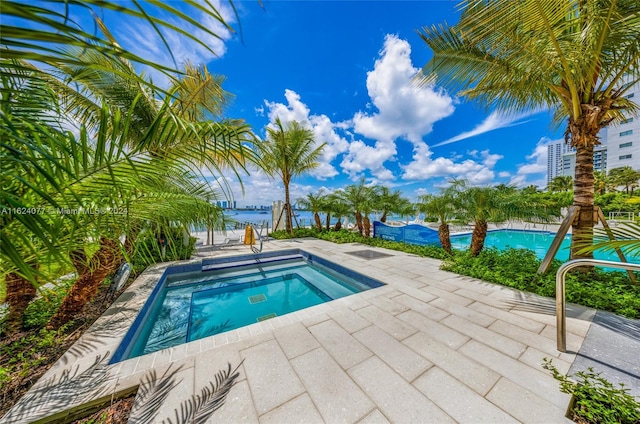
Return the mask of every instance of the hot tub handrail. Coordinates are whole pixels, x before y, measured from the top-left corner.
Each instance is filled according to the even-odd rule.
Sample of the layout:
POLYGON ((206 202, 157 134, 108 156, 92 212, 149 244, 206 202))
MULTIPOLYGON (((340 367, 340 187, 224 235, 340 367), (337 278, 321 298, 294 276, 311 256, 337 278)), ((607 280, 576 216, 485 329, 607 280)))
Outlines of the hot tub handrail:
POLYGON ((640 264, 619 262, 614 261, 591 259, 575 259, 567 262, 560 266, 556 274, 556 311, 557 333, 557 351, 566 352, 566 301, 565 278, 568 271, 579 266, 599 266, 636 271, 640 271, 640 264))

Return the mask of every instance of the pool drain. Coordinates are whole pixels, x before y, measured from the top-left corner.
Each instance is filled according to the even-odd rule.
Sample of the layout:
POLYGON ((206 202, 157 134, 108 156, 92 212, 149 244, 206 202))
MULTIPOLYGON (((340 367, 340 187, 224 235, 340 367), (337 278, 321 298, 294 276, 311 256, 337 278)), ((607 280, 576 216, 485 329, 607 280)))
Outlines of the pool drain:
POLYGON ((260 322, 269 319, 274 318, 278 315, 275 313, 271 313, 257 318, 257 322, 260 322))
POLYGON ((265 295, 263 294, 256 294, 258 295, 253 295, 248 298, 250 303, 253 304, 263 302, 267 300, 265 295))

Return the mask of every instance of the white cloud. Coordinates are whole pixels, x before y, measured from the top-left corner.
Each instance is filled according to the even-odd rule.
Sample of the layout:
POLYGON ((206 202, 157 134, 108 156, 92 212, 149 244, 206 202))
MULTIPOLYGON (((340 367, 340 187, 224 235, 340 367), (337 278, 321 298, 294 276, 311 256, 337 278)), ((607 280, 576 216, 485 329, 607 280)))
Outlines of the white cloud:
POLYGON ((483 164, 470 159, 459 162, 444 157, 432 158, 433 153, 426 144, 422 143, 414 147, 413 161, 407 165, 402 166, 404 173, 403 178, 409 180, 425 180, 431 178, 443 177, 446 178, 453 177, 465 179, 474 185, 487 184, 493 182, 495 175, 494 171, 491 169, 502 156, 501 155, 491 154, 487 151, 481 152, 483 164))
POLYGON ((345 125, 333 123, 325 114, 317 115, 312 115, 308 106, 301 101, 301 96, 293 90, 285 89, 286 104, 264 100, 270 122, 269 126, 278 118, 285 124, 292 121, 297 121, 306 125, 313 130, 316 144, 326 143, 321 157, 319 167, 310 172, 311 175, 321 180, 334 177, 340 172, 331 164, 339 155, 347 151, 349 147, 349 143, 344 137, 340 136, 336 130, 343 129, 345 125))
POLYGON ((456 142, 502 128, 514 126, 522 124, 528 121, 522 119, 534 113, 534 112, 524 114, 512 115, 506 115, 496 112, 492 112, 486 119, 472 130, 465 132, 432 146, 436 147, 456 142))
POLYGON ((385 162, 393 159, 397 151, 394 140, 402 137, 415 144, 422 142, 422 137, 432 131, 433 123, 454 113, 453 100, 441 90, 435 90, 432 86, 418 87, 412 79, 419 70, 413 66, 410 58, 411 48, 408 42, 393 35, 387 35, 379 59, 375 61, 374 69, 367 74, 367 88, 372 104, 367 104, 367 109, 378 109, 372 113, 360 111, 355 114, 352 120, 353 129, 357 133, 376 141, 372 147, 361 141, 353 142, 341 165, 353 179, 368 169, 377 179, 392 180, 395 176, 383 166, 385 162))

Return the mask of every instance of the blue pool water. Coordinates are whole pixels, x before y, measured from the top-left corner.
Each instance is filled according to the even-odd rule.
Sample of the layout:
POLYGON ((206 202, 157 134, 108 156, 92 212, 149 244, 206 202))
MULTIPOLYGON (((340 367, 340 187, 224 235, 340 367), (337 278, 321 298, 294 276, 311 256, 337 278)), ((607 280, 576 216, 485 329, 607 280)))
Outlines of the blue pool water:
POLYGON ((111 361, 115 362, 153 352, 235 329, 380 286, 379 282, 320 258, 313 258, 306 253, 284 254, 279 256, 267 255, 245 255, 236 259, 210 260, 194 269, 193 265, 183 266, 178 269, 168 268, 111 361))
MULTIPOLYGON (((539 259, 543 259, 547 252, 556 234, 554 233, 543 231, 511 230, 502 229, 504 230, 497 230, 489 231, 484 245, 486 247, 494 247, 500 250, 504 250, 508 248, 519 248, 533 250, 539 259)), ((570 254, 571 235, 566 235, 563 240, 555 258, 562 261, 568 261, 570 254)), ((471 239, 471 234, 457 235, 451 237, 452 247, 455 249, 463 250, 469 247, 471 239)), ((596 252, 594 256, 598 259, 620 261, 616 253, 608 253, 596 252)), ((636 257, 627 257, 628 262, 639 262, 640 258, 636 257)))

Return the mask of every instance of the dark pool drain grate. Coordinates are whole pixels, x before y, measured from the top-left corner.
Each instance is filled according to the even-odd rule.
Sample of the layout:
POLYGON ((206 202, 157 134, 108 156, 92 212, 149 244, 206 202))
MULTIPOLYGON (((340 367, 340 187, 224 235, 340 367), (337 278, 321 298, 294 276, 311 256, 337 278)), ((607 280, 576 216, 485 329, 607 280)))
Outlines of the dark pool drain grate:
POLYGON ((393 255, 388 254, 368 249, 366 250, 361 250, 357 251, 347 252, 348 254, 369 260, 374 259, 393 256, 393 255))
POLYGON ((263 294, 259 294, 257 295, 249 296, 249 302, 252 304, 263 302, 267 300, 265 295, 263 294))
POLYGON ((274 318, 278 315, 275 313, 271 313, 257 318, 257 322, 259 322, 267 320, 273 318, 274 318))

